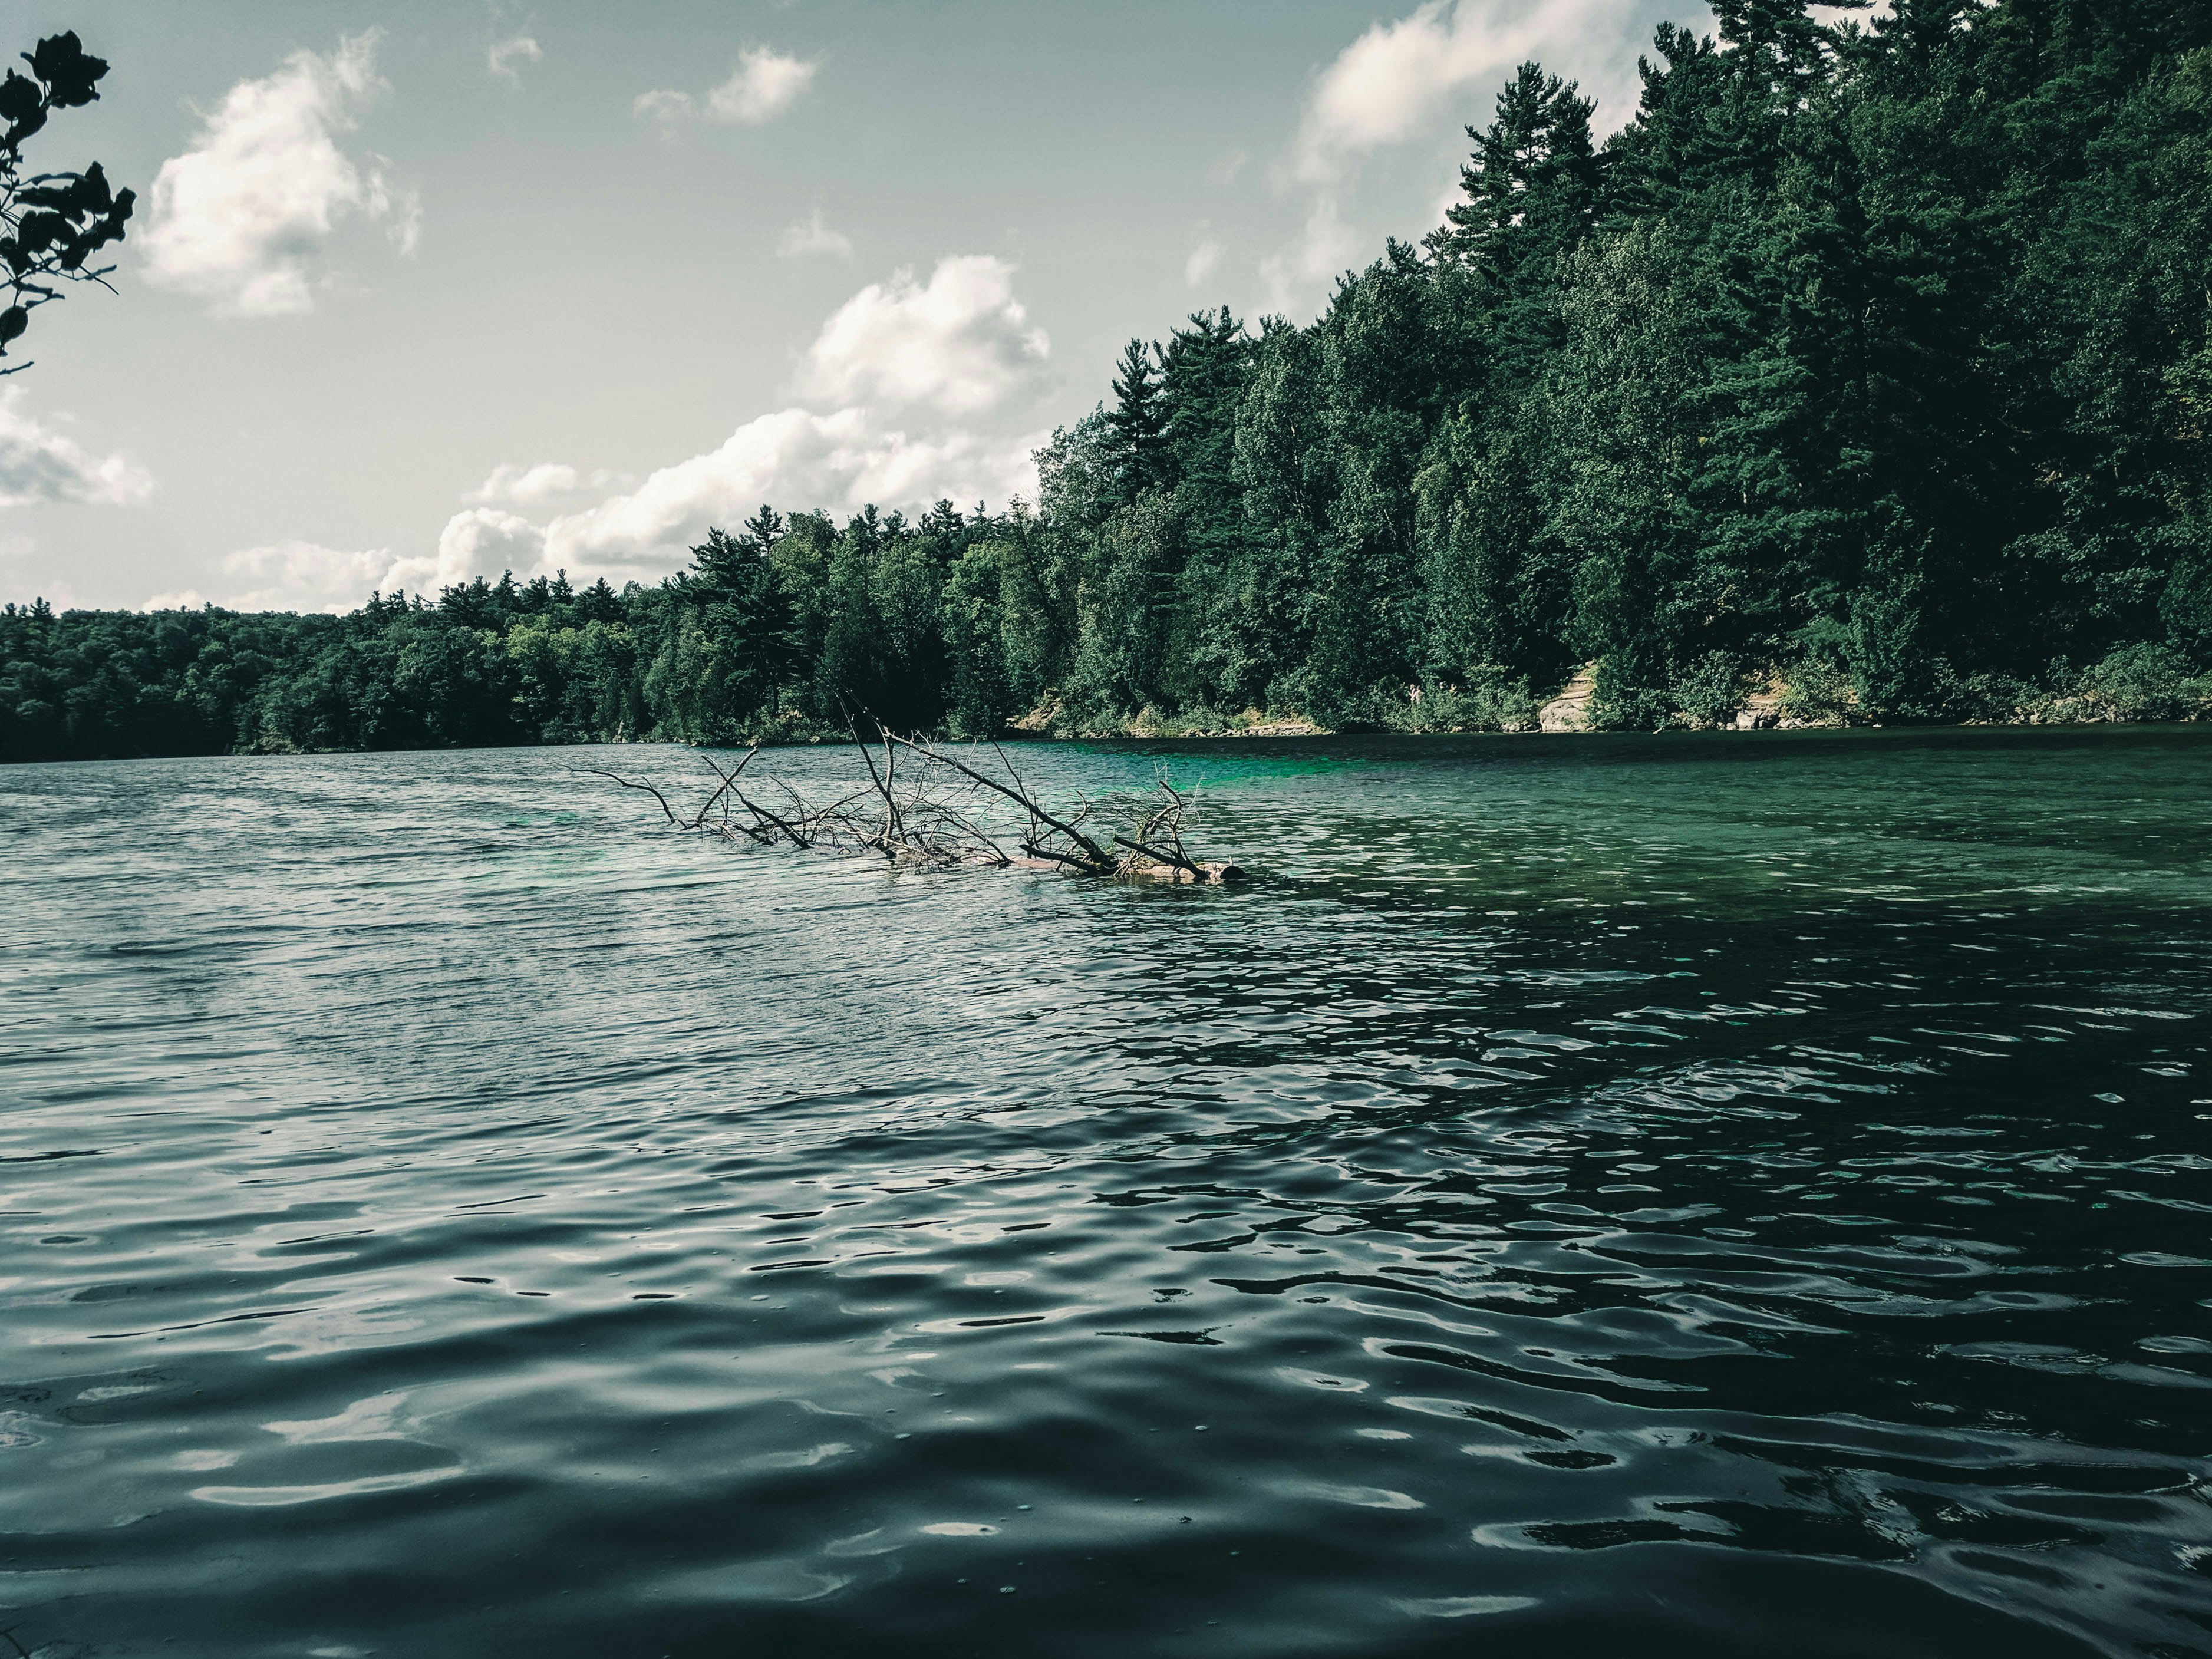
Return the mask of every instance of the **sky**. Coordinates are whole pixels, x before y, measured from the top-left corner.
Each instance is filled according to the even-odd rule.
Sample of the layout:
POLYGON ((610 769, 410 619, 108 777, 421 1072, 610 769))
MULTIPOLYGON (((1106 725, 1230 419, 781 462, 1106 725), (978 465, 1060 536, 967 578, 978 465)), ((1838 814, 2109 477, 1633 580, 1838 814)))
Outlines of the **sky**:
POLYGON ((628 6, 32 0, 7 12, 21 45, 68 27, 112 65, 98 104, 60 113, 26 149, 33 168, 104 167, 141 198, 107 295, 88 288, 40 312, 7 360, 34 366, 0 380, 0 599, 82 606, 349 610, 374 590, 421 592, 501 571, 652 581, 683 566, 710 524, 732 527, 760 504, 842 513, 1034 495, 1031 450, 1101 400, 1124 341, 1160 338, 1200 307, 1311 319, 1340 273, 1432 228, 1456 192, 1467 124, 1488 121, 1499 85, 1524 58, 1583 83, 1608 131, 1633 112, 1637 58, 1662 18, 1709 31, 1711 13, 1683 0, 799 0, 628 6))

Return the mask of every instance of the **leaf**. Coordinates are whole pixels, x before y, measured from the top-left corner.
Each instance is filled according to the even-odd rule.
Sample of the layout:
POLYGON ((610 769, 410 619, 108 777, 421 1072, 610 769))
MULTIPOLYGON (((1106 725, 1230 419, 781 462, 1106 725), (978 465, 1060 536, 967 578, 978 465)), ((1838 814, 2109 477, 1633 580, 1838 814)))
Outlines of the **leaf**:
POLYGON ((42 112, 45 100, 44 94, 37 84, 11 69, 0 84, 0 118, 19 125, 42 112))
POLYGON ((59 214, 47 210, 24 215, 18 226, 16 241, 27 253, 36 255, 65 237, 69 231, 68 222, 59 214))
POLYGON ((27 328, 27 311, 21 306, 15 306, 0 312, 0 349, 22 335, 27 328))
POLYGON ((109 71, 106 61, 84 53, 76 33, 71 31, 40 40, 33 54, 23 54, 36 76, 46 84, 50 102, 63 108, 79 106, 97 100, 96 82, 109 71))

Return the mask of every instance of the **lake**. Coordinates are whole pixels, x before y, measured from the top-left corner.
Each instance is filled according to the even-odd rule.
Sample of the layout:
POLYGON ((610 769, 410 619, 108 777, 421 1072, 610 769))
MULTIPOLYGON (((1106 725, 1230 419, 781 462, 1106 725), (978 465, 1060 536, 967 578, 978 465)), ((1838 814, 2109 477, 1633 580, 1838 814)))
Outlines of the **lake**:
MULTIPOLYGON (((703 792, 698 757, 659 748, 249 757, 0 770, 0 1628, 38 1659, 104 1656, 2178 1656, 2212 1652, 2212 728, 1031 745, 1017 757, 1041 794, 1142 788, 1160 765, 1201 792, 1191 844, 1257 873, 1241 888, 1133 889, 1027 872, 914 873, 671 833, 650 800, 569 769, 605 763, 703 792)), ((850 750, 796 750, 754 763, 801 782, 855 775, 850 750)))

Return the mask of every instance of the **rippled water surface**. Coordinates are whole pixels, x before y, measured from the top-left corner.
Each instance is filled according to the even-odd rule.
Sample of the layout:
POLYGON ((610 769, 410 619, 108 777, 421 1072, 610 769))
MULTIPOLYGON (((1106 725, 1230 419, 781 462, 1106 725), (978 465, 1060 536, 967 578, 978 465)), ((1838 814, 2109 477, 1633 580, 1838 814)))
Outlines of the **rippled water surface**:
MULTIPOLYGON (((672 779, 705 772, 679 750, 253 758, 10 769, 0 790, 0 1623, 19 1654, 76 1656, 1346 1655, 2191 1655, 2212 1652, 2212 731, 1288 743, 1025 751, 1048 789, 1140 787, 1162 759, 1203 791, 1202 843, 1262 873, 1241 890, 1132 890, 1030 873, 921 876, 672 835, 648 801, 566 769, 594 758, 672 779)), ((847 774, 850 755, 809 750, 757 762, 794 778, 847 774)))

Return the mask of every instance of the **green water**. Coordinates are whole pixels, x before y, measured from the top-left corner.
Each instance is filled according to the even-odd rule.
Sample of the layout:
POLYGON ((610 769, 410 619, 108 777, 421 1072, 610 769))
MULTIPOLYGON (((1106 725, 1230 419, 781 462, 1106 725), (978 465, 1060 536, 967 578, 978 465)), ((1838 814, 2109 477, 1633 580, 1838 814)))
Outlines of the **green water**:
MULTIPOLYGON (((666 781, 707 775, 682 750, 507 751, 101 764, 0 771, 0 1627, 39 1659, 96 1655, 2177 1655, 2212 1651, 2212 1082, 2204 1074, 2212 982, 2212 731, 2188 729, 1046 746, 1018 757, 1043 793, 1140 789, 1161 764, 1201 791, 1197 843, 1260 873, 1243 889, 1131 890, 1023 872, 921 876, 670 834, 650 804, 567 769, 610 761, 666 781)), ((817 787, 852 771, 849 754, 799 750, 755 763, 817 787)))

